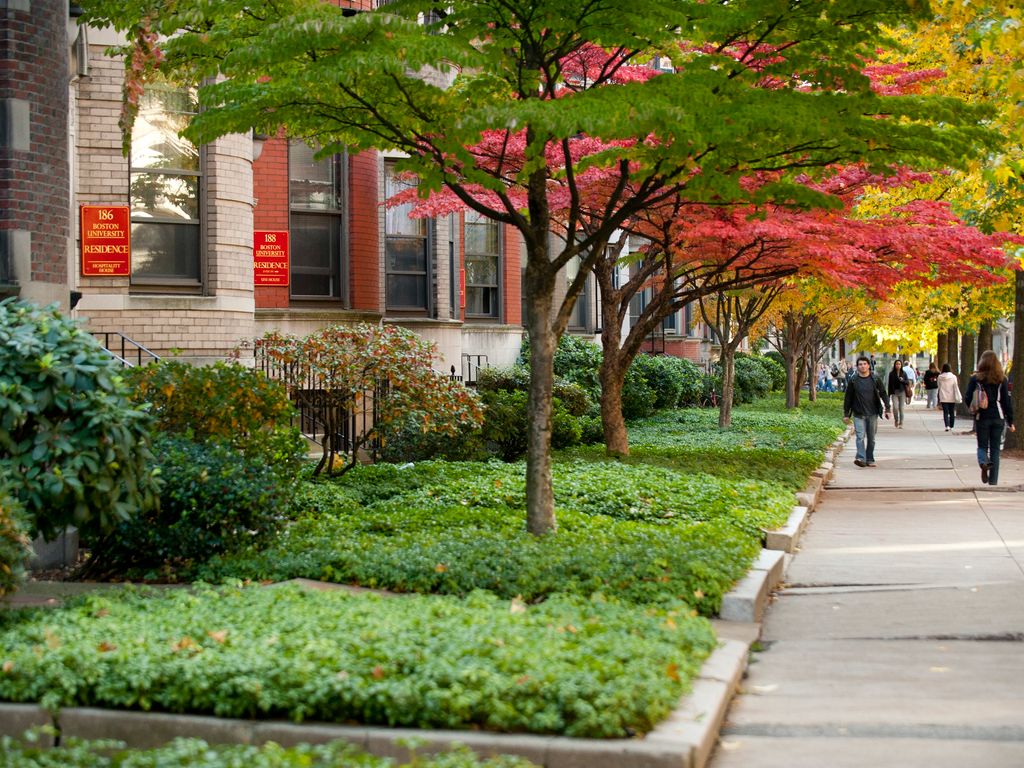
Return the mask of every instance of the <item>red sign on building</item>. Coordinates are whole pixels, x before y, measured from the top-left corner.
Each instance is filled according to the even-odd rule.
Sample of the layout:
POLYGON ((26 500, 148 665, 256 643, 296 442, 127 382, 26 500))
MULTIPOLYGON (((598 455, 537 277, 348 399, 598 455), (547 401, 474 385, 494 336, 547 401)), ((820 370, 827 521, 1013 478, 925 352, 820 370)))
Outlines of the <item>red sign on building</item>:
POLYGON ((81 275, 86 276, 130 276, 130 211, 128 206, 106 206, 82 205, 80 209, 81 227, 81 275))
POLYGON ((288 231, 254 231, 254 286, 289 286, 289 262, 288 231))

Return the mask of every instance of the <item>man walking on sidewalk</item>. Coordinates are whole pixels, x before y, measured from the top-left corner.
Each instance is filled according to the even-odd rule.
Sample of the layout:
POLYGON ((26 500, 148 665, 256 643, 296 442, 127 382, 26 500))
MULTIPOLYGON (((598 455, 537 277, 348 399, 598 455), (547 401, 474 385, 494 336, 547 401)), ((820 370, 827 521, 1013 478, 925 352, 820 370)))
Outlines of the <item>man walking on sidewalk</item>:
POLYGON ((866 357, 862 356, 857 359, 855 375, 851 379, 845 392, 844 403, 844 422, 850 423, 852 417, 856 434, 856 457, 854 464, 860 467, 876 465, 874 459, 875 438, 879 416, 890 417, 885 387, 880 379, 873 375, 870 360, 866 357))

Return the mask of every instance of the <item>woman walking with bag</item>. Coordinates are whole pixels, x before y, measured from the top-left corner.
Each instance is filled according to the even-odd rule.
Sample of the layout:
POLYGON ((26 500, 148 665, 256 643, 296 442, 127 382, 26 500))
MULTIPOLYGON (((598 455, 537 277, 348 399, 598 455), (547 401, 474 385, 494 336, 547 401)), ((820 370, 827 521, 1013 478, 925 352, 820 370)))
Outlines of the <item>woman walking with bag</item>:
POLYGON ((942 370, 937 379, 937 385, 938 399, 942 407, 944 424, 947 432, 953 429, 955 418, 955 405, 962 402, 962 398, 957 377, 952 373, 949 363, 943 363, 942 370))
POLYGON ((1004 427, 1015 432, 1012 404, 1005 374, 994 351, 988 350, 982 353, 976 374, 971 377, 967 389, 966 396, 976 420, 976 434, 978 449, 978 460, 981 471, 982 483, 997 485, 1000 450, 1004 427))
POLYGON ((909 387, 909 378, 903 367, 902 361, 896 359, 888 377, 887 393, 890 399, 895 428, 902 428, 904 417, 904 406, 907 400, 907 391, 909 387))

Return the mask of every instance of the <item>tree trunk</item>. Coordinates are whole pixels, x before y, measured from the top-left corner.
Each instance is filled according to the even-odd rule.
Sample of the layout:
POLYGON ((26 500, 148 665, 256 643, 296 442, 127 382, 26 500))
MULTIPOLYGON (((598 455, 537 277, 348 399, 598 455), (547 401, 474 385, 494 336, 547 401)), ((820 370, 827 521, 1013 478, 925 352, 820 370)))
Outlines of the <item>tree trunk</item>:
POLYGON ((975 348, 976 336, 972 333, 966 333, 961 336, 961 352, 960 356, 961 368, 959 379, 963 390, 965 390, 967 383, 975 369, 975 348))
MULTIPOLYGON (((966 392, 968 382, 974 372, 975 348, 975 338, 974 334, 964 332, 961 336, 960 361, 961 365, 958 375, 958 380, 961 392, 966 392)), ((969 403, 963 402, 957 408, 957 413, 965 418, 971 416, 968 407, 969 403)))
POLYGON ((599 375, 601 387, 601 416, 603 433, 607 454, 624 456, 629 454, 628 435, 622 409, 622 392, 625 378, 622 366, 621 339, 621 329, 618 325, 613 306, 605 313, 613 317, 603 317, 602 339, 603 357, 599 375))
POLYGON ((941 372, 942 366, 948 362, 948 346, 947 335, 944 331, 937 334, 936 363, 941 372))
POLYGON ((718 422, 719 428, 726 428, 731 426, 731 420, 735 387, 735 349, 728 345, 723 345, 721 352, 720 361, 722 372, 722 396, 719 405, 719 417, 718 422))
POLYGON ((818 367, 817 356, 812 355, 808 357, 807 367, 808 385, 808 402, 817 402, 817 369, 818 367))
MULTIPOLYGON (((550 273, 543 266, 533 269, 529 260, 524 281, 527 316, 527 330, 530 343, 530 380, 528 396, 528 413, 526 479, 527 529, 531 534, 541 535, 556 531, 553 497, 550 448, 552 428, 553 359, 558 339, 552 319, 554 282, 550 273)), ((536 262, 547 262, 545 253, 536 262)))
POLYGON ((1016 432, 1007 432, 1005 448, 1017 452, 1024 451, 1024 383, 1024 272, 1018 270, 1015 274, 1015 304, 1013 348, 1013 354, 1010 368, 1013 384, 1011 395, 1015 419, 1016 432))
POLYGON ((789 409, 797 407, 799 403, 799 397, 800 377, 798 372, 799 366, 799 362, 791 351, 787 351, 783 353, 786 371, 786 408, 789 409))
POLYGON ((947 330, 947 361, 950 365, 953 373, 958 374, 961 366, 959 360, 959 337, 957 329, 951 328, 947 330))
POLYGON ((800 403, 800 394, 806 375, 806 367, 804 363, 804 358, 801 357, 798 361, 796 366, 797 374, 797 379, 795 391, 795 398, 794 407, 799 407, 800 403))
POLYGON ((991 350, 993 345, 992 337, 993 327, 992 322, 986 321, 980 325, 977 337, 977 353, 978 359, 984 351, 991 350))

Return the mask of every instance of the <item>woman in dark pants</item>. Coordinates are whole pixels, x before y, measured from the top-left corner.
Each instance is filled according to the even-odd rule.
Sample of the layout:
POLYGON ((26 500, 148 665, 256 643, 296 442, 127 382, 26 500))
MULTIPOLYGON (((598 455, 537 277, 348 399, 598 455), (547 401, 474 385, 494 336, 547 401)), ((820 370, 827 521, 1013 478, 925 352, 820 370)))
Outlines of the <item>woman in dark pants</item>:
POLYGON ((989 350, 983 353, 980 359, 977 372, 970 379, 965 396, 967 402, 972 404, 975 390, 982 387, 987 396, 987 406, 976 413, 976 434, 978 449, 978 458, 983 483, 996 485, 998 478, 1000 449, 1004 428, 1014 431, 1012 404, 1005 375, 998 358, 993 351, 989 350))

